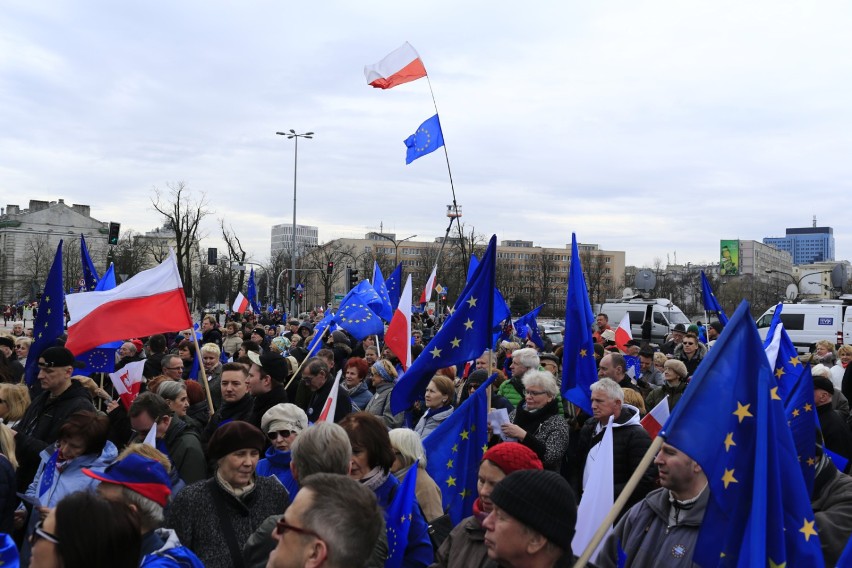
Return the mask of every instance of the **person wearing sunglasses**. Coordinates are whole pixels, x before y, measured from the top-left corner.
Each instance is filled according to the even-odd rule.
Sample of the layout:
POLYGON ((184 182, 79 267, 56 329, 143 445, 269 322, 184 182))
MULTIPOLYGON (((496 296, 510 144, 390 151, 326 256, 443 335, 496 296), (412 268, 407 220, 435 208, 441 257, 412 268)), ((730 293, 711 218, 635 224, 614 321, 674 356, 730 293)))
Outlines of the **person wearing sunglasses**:
POLYGON ((262 418, 261 428, 268 438, 271 445, 265 452, 265 457, 258 462, 257 469, 257 475, 267 477, 274 475, 286 488, 292 500, 299 490, 299 485, 290 469, 291 457, 291 447, 297 436, 305 430, 308 426, 307 414, 300 408, 290 403, 281 403, 267 410, 262 418))
POLYGON ((688 377, 692 377, 701 361, 702 361, 707 352, 706 346, 699 342, 697 334, 691 331, 686 333, 682 342, 674 351, 673 358, 681 361, 686 365, 688 377))

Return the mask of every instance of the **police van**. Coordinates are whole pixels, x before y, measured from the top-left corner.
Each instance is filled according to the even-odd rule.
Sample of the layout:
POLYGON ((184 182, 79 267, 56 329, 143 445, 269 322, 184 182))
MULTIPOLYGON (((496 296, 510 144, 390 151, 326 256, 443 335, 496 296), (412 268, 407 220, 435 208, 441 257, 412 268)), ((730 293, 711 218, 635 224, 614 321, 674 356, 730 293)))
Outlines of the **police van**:
MULTIPOLYGON (((852 306, 852 296, 844 296, 839 299, 804 300, 800 303, 784 303, 781 312, 781 320, 787 332, 799 353, 808 353, 815 342, 821 340, 828 340, 838 345, 852 343, 852 306)), ((758 318, 756 322, 761 338, 765 339, 770 327, 775 309, 774 305, 758 318)))
POLYGON ((664 298, 626 298, 624 299, 609 299, 601 305, 600 312, 608 316, 610 328, 615 329, 623 318, 625 313, 629 314, 632 336, 637 339, 642 339, 642 323, 648 319, 651 324, 651 342, 661 344, 666 340, 666 336, 672 331, 677 324, 683 324, 685 328, 691 324, 690 320, 680 309, 669 300, 664 298))

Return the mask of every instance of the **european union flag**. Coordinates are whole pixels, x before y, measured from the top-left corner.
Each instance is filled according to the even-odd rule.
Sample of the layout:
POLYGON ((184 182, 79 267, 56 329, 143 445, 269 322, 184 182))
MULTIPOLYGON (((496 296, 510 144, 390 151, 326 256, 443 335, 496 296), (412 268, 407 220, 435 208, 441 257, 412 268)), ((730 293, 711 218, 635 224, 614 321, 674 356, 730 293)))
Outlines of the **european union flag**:
MULTIPOLYGON (((494 300, 493 307, 494 311, 492 323, 493 323, 493 340, 490 347, 494 347, 503 338, 507 330, 505 324, 509 321, 509 332, 511 335, 511 312, 501 292, 495 286, 494 291, 494 300)), ((466 284, 471 281, 476 270, 479 265, 479 260, 475 255, 471 255, 466 280, 466 284)), ((457 308, 463 296, 459 296, 454 306, 448 311, 451 313, 457 308)))
POLYGON ((837 568, 852 568, 852 539, 849 539, 836 565, 837 568))
MULTIPOLYGON (((89 376, 96 372, 102 372, 109 373, 115 371, 115 352, 122 346, 122 341, 114 341, 102 345, 96 348, 76 356, 75 359, 83 363, 86 366, 75 373, 89 376)), ((101 291, 113 289, 116 285, 114 270, 114 265, 111 263, 102 277, 98 281, 93 291, 101 291)))
POLYGON ((394 308, 392 307, 385 281, 380 268, 377 262, 374 262, 374 268, 373 272, 372 285, 377 294, 382 302, 381 305, 380 311, 377 311, 378 315, 383 319, 388 322, 392 319, 394 312, 394 308))
POLYGON ((397 489, 395 497, 386 512, 388 556, 385 562, 385 568, 398 568, 402 566, 413 516, 412 511, 416 504, 416 496, 415 492, 417 475, 419 467, 418 459, 409 469, 404 479, 397 489))
POLYGON ((470 260, 468 270, 466 277, 466 280, 470 280, 479 264, 479 260, 476 256, 472 254, 470 260))
POLYGON ((491 345, 493 328, 496 251, 496 236, 492 236, 482 261, 477 268, 472 278, 465 286, 453 312, 423 352, 400 378, 391 394, 391 408, 393 413, 401 412, 407 409, 422 395, 435 372, 440 368, 461 364, 477 358, 491 345))
POLYGON ((368 336, 383 333, 385 325, 375 311, 382 305, 382 301, 367 280, 361 280, 346 296, 331 319, 358 340, 361 340, 368 336))
POLYGON ((402 283, 402 263, 400 262, 385 282, 387 291, 391 306, 394 312, 397 308, 400 300, 402 283))
POLYGON ((409 164, 418 158, 436 150, 444 145, 444 141, 438 115, 437 114, 428 119, 419 126, 415 133, 408 137, 404 142, 407 148, 406 157, 406 164, 409 164))
POLYGON ((258 305, 257 298, 257 291, 255 281, 255 277, 253 268, 252 267, 250 274, 247 286, 247 298, 249 301, 253 311, 256 314, 260 314, 261 312, 260 306, 258 305))
POLYGON ((693 557, 695 563, 702 566, 823 566, 823 559, 813 513, 784 411, 783 401, 746 302, 742 302, 714 347, 699 367, 683 397, 675 408, 660 435, 700 464, 709 482, 710 496, 693 557))
POLYGON ((723 325, 727 325, 728 319, 723 309, 715 296, 703 270, 701 272, 701 279, 702 293, 704 308, 706 312, 716 313, 720 321, 723 325))
POLYGON ((309 353, 313 353, 315 348, 316 344, 320 342, 320 338, 324 336, 324 332, 331 324, 333 328, 329 330, 329 334, 336 328, 336 324, 333 323, 334 314, 331 309, 328 309, 321 320, 313 327, 314 335, 312 340, 306 347, 309 353))
POLYGON ((422 442, 428 459, 426 470, 441 489, 443 506, 452 519, 453 525, 457 525, 464 518, 472 514, 474 500, 478 499, 477 482, 479 465, 486 450, 489 432, 487 422, 488 407, 487 402, 487 391, 497 374, 493 374, 463 403, 428 436, 422 442))
POLYGON ((64 331, 64 293, 62 273, 62 240, 60 240, 53 262, 47 277, 33 327, 34 340, 30 348, 25 368, 25 378, 27 385, 33 385, 37 378, 39 371, 38 364, 39 356, 45 349, 56 345, 56 341, 64 331))
POLYGON ((544 343, 538 329, 537 318, 544 305, 543 304, 514 321, 514 327, 519 337, 533 341, 540 349, 544 347, 544 343))
POLYGON ((80 235, 81 242, 80 246, 82 267, 83 271, 85 286, 85 291, 94 291, 100 279, 90 256, 84 236, 80 235))
POLYGON ((572 253, 570 261, 566 308, 565 334, 563 352, 562 396, 591 415, 590 385, 597 381, 597 370, 594 358, 592 331, 595 320, 589 300, 586 284, 583 273, 575 234, 572 233, 572 253))

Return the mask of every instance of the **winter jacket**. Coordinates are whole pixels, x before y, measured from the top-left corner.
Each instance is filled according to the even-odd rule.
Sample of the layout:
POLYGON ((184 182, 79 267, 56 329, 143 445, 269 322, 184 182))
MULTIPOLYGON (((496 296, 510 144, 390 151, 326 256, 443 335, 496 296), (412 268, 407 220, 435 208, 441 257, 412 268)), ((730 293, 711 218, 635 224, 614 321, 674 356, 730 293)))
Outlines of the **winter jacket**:
POLYGON ((830 460, 825 460, 824 465, 821 464, 817 471, 811 505, 814 512, 823 554, 826 566, 835 566, 846 544, 852 536, 852 477, 839 472, 830 460))
MULTIPOLYGON (((415 488, 415 496, 427 523, 430 522, 444 514, 441 490, 426 470, 421 466, 417 472, 415 488)), ((401 484, 413 465, 393 474, 401 484)))
POLYGON ((520 377, 512 377, 512 378, 502 383, 498 389, 498 393, 505 398, 516 408, 524 401, 524 388, 520 377))
MULTIPOLYGON (((335 382, 331 377, 328 377, 326 383, 319 389, 313 393, 310 399, 306 410, 306 414, 310 423, 315 423, 318 419, 324 405, 335 382)), ((348 395, 343 387, 338 385, 338 397, 333 421, 336 423, 352 412, 352 405, 348 395)))
POLYGON ((46 390, 35 398, 15 428, 16 455, 19 465, 17 472, 18 488, 21 492, 26 490, 40 464, 40 453, 47 447, 57 441, 60 426, 74 413, 82 410, 95 411, 89 391, 77 381, 71 381, 71 385, 55 399, 46 390))
POLYGON ((233 421, 246 421, 250 418, 253 406, 253 398, 247 393, 243 398, 235 402, 223 402, 222 405, 210 419, 206 426, 201 440, 206 443, 221 424, 233 421))
POLYGON ((289 503, 285 490, 277 480, 265 477, 256 477, 254 490, 237 498, 224 488, 216 475, 210 479, 198 482, 184 488, 175 498, 168 510, 165 526, 174 529, 181 543, 196 553, 206 568, 231 568, 234 564, 225 536, 223 525, 231 524, 240 551, 248 538, 266 517, 283 512, 289 503), (218 502, 226 513, 226 519, 220 518, 218 502))
POLYGON ((559 411, 557 399, 555 398, 536 412, 527 411, 525 403, 513 411, 509 416, 510 422, 524 429, 527 433, 521 443, 536 452, 546 470, 558 471, 568 446, 570 434, 570 426, 563 416, 559 411))
POLYGON ((424 439, 455 411, 451 405, 434 413, 431 409, 427 410, 417 423, 414 429, 420 436, 421 440, 424 439))
POLYGON ((668 404, 670 411, 673 410, 678 401, 680 400, 688 385, 687 381, 681 380, 678 385, 673 387, 667 382, 662 386, 654 389, 645 397, 645 409, 649 412, 668 395, 668 404))
POLYGON ((256 468, 256 472, 258 476, 268 477, 275 476, 287 490, 290 501, 294 499, 299 489, 299 485, 293 476, 290 467, 292 456, 290 451, 283 451, 277 450, 273 447, 269 447, 266 452, 264 458, 259 461, 256 468))
MULTIPOLYGON (((638 465, 651 443, 650 436, 640 424, 638 409, 625 403, 620 414, 613 424, 613 462, 614 498, 617 498, 638 465)), ((581 494, 586 461, 590 452, 603 438, 604 429, 596 432, 598 421, 594 418, 590 418, 581 429, 578 443, 575 475, 573 482, 577 494, 581 494)), ((656 466, 651 465, 644 473, 638 485, 629 499, 624 510, 643 499, 654 488, 657 473, 656 466)))
POLYGON ((188 485, 207 478, 206 461, 199 434, 184 422, 178 419, 173 418, 164 438, 169 456, 179 473, 182 480, 188 485))
POLYGON ((369 390, 366 383, 362 381, 354 388, 351 391, 344 386, 344 388, 347 392, 354 407, 357 406, 358 410, 364 411, 374 396, 369 390))
POLYGON ((190 550, 181 544, 174 530, 168 529, 159 529, 143 536, 142 547, 142 558, 140 562, 140 568, 205 568, 199 558, 190 550), (158 546, 152 550, 147 545, 155 542, 158 546))
POLYGON ((846 423, 841 417, 839 413, 831 408, 831 403, 816 407, 825 447, 842 456, 848 460, 852 460, 852 433, 846 423))
POLYGON ((620 520, 606 539, 596 562, 599 568, 614 568, 617 564, 619 542, 626 555, 625 568, 691 568, 693 564, 692 559, 699 532, 710 495, 709 489, 705 488, 692 508, 680 511, 677 525, 669 527, 669 514, 671 506, 668 489, 660 488, 648 494, 646 498, 631 508, 620 520))
POLYGON ((13 521, 14 511, 19 500, 16 495, 16 482, 15 471, 10 462, 6 457, 0 454, 0 532, 8 534, 11 534, 13 530, 13 521))
POLYGON ((243 341, 243 339, 239 334, 235 333, 236 334, 226 335, 222 342, 222 350, 230 356, 232 357, 236 356, 237 352, 239 349, 243 341))
POLYGON ((263 415, 271 408, 281 403, 288 403, 288 398, 282 384, 274 387, 269 392, 254 396, 252 412, 250 416, 246 421, 260 429, 263 415))
POLYGON ((707 354, 707 346, 698 341, 698 348, 692 359, 688 358, 684 352, 682 343, 676 346, 673 352, 673 358, 681 361, 687 366, 687 376, 692 377, 700 363, 707 354))
MULTIPOLYGON (((428 532, 428 527, 419 507, 416 503, 412 508, 411 518, 409 527, 408 542, 404 554, 402 566, 410 568, 430 566, 434 558, 434 552, 428 532)), ((379 505, 387 518, 387 512, 399 487, 399 483, 393 475, 389 475, 386 481, 374 491, 379 505)))
POLYGON ((664 374, 654 367, 652 365, 651 369, 645 372, 641 373, 637 380, 642 381, 654 387, 661 386, 665 385, 666 382, 664 378, 664 374))
POLYGON ((391 411, 390 397, 394 384, 389 382, 382 382, 376 387, 376 391, 372 398, 364 410, 382 419, 388 429, 398 428, 402 426, 404 417, 404 412, 393 414, 391 411))
POLYGON ((487 549, 484 542, 485 530, 475 516, 470 516, 463 520, 455 526, 438 550, 435 556, 435 561, 429 568, 483 568, 488 565, 487 549))
MULTIPOLYGON (((220 407, 222 403, 221 382, 222 364, 218 363, 211 372, 206 372, 207 380, 207 386, 210 390, 210 394, 214 409, 214 412, 220 407)), ((206 403, 206 392, 203 399, 206 403)), ((204 387, 202 383, 202 390, 204 387)))

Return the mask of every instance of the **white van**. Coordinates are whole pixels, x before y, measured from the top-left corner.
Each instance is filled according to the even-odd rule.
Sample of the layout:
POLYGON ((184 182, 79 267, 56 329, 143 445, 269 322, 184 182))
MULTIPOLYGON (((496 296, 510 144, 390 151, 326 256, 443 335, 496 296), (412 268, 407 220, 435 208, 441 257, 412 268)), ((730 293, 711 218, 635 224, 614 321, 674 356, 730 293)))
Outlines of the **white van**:
MULTIPOLYGON (((784 303, 781 314, 781 321, 799 353, 807 353, 815 342, 824 339, 836 343, 849 344, 852 340, 852 311, 849 304, 841 300, 829 300, 809 301, 805 300, 801 303, 784 303)), ((758 318, 756 322, 760 336, 764 340, 768 332, 776 306, 772 306, 758 318)))
POLYGON ((651 320, 651 342, 662 344, 676 324, 682 324, 686 327, 690 326, 690 321, 681 310, 669 300, 664 298, 650 299, 633 298, 628 300, 609 300, 601 306, 600 313, 608 315, 610 328, 615 329, 623 318, 625 313, 629 313, 632 336, 638 340, 642 338, 642 330, 641 326, 646 317, 651 320))

